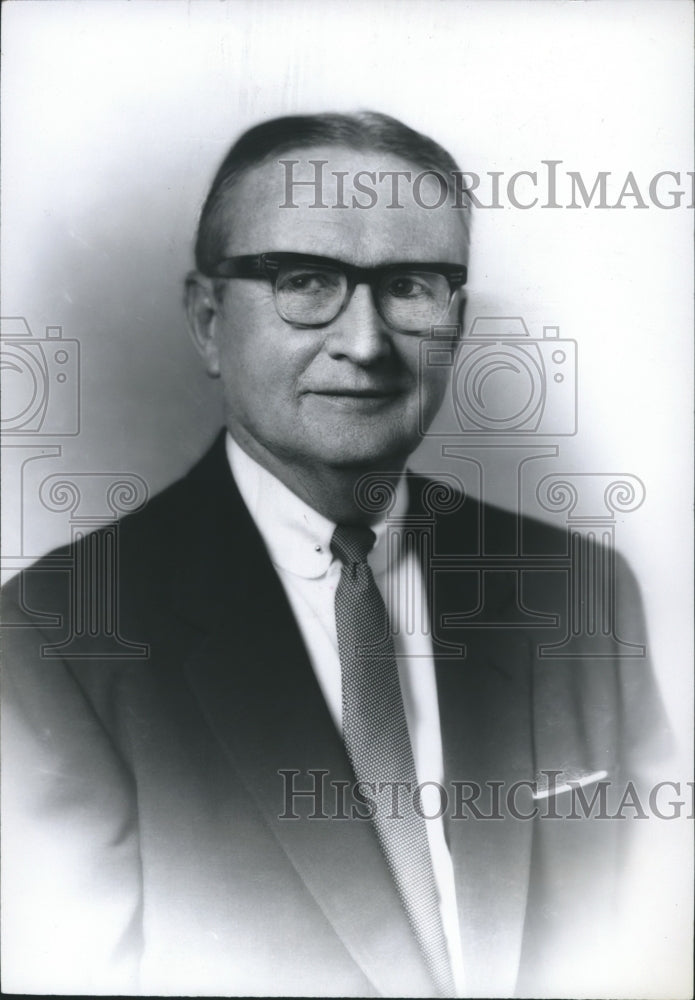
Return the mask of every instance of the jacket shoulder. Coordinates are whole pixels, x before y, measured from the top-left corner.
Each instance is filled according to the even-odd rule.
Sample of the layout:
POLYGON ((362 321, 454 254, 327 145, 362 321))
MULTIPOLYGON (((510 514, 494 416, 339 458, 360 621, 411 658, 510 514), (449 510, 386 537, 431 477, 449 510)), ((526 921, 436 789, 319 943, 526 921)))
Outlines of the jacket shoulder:
POLYGON ((212 529, 214 507, 224 506, 233 485, 224 454, 224 437, 221 433, 212 446, 190 471, 147 501, 142 508, 53 550, 8 581, 2 588, 3 621, 34 617, 34 610, 49 608, 53 614, 63 615, 71 599, 70 586, 77 566, 106 564, 108 574, 115 566, 124 592, 156 589, 158 579, 165 579, 178 559, 182 544, 188 541, 186 534, 204 526, 212 529))
POLYGON ((441 478, 409 472, 410 511, 417 517, 423 514, 432 518, 445 554, 463 553, 496 556, 546 555, 550 556, 566 554, 568 547, 568 534, 567 529, 533 516, 513 511, 487 502, 471 495, 462 488, 463 484, 446 475, 441 478))

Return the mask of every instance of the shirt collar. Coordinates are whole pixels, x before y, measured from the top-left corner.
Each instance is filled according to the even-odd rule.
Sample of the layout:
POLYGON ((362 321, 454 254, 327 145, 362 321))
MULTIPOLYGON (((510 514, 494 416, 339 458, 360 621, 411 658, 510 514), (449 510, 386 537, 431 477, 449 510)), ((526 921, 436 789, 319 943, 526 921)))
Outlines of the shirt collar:
MULTIPOLYGON (((336 525, 312 508, 246 453, 227 432, 226 441, 227 458, 238 489, 263 539, 274 566, 308 579, 321 577, 327 572, 333 560, 330 544, 336 525)), ((370 526, 376 535, 376 542, 368 560, 376 574, 386 570, 387 555, 386 548, 387 522, 385 516, 370 526)), ((407 507, 407 486, 402 476, 396 490, 396 501, 390 513, 391 517, 403 515, 407 507)))

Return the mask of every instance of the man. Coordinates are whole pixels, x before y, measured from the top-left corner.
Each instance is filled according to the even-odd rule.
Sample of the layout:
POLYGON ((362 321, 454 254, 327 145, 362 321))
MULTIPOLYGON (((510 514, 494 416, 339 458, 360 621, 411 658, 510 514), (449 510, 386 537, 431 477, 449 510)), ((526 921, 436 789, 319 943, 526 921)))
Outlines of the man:
MULTIPOLYGON (((227 429, 190 474, 119 525, 39 563, 7 588, 13 623, 23 612, 27 627, 7 630, 5 984, 56 992, 331 995, 557 995, 570 980, 585 988, 604 953, 616 956, 612 903, 625 823, 539 821, 537 802, 559 800, 563 781, 633 780, 664 734, 646 662, 609 657, 542 661, 538 647, 557 637, 548 622, 563 609, 557 573, 529 573, 524 600, 540 612, 538 629, 455 625, 478 601, 479 575, 464 563, 519 528, 513 517, 450 491, 444 501, 405 465, 445 397, 447 366, 421 367, 420 344, 433 327, 462 324, 469 226, 453 159, 437 144, 384 115, 283 118, 247 132, 227 154, 203 209, 185 303, 192 334, 209 374, 222 383, 227 429), (88 562, 114 537, 118 541, 120 634, 147 648, 147 658, 104 660, 86 627, 64 656, 55 655, 88 595, 88 562), (432 551, 452 556, 451 571, 433 574, 427 560, 432 551), (36 614, 53 615, 53 631, 30 625, 36 614)), ((627 576, 617 612, 618 632, 641 642, 639 603, 627 576)), ((503 574, 487 596, 493 622, 502 622, 516 598, 503 574)), ((524 521, 543 553, 564 551, 565 535, 524 521)))

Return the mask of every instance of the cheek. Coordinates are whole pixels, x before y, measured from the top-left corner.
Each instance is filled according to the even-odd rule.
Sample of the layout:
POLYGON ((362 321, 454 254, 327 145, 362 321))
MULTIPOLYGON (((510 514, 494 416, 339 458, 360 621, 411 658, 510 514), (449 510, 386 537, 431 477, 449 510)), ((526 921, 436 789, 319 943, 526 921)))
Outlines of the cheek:
POLYGON ((419 395, 428 414, 432 417, 442 403, 450 385, 450 369, 443 367, 438 367, 423 372, 419 379, 420 389, 419 395))
POLYGON ((220 354, 222 379, 228 408, 233 413, 251 415, 258 421, 275 418, 285 422, 288 417, 288 409, 295 406, 297 381, 303 364, 303 356, 291 350, 291 345, 274 331, 261 328, 244 327, 229 331, 220 354))

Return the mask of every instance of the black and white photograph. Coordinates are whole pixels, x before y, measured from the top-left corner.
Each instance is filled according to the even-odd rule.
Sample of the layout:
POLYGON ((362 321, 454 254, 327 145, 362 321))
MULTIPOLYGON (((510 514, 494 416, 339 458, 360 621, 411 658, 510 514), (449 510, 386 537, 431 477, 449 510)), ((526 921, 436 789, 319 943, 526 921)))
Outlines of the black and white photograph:
POLYGON ((11 0, 2 5, 2 553, 2 874, 0 907, 3 993, 28 996, 608 998, 612 1000, 686 1000, 693 991, 693 478, 693 5, 676 0, 11 0))

